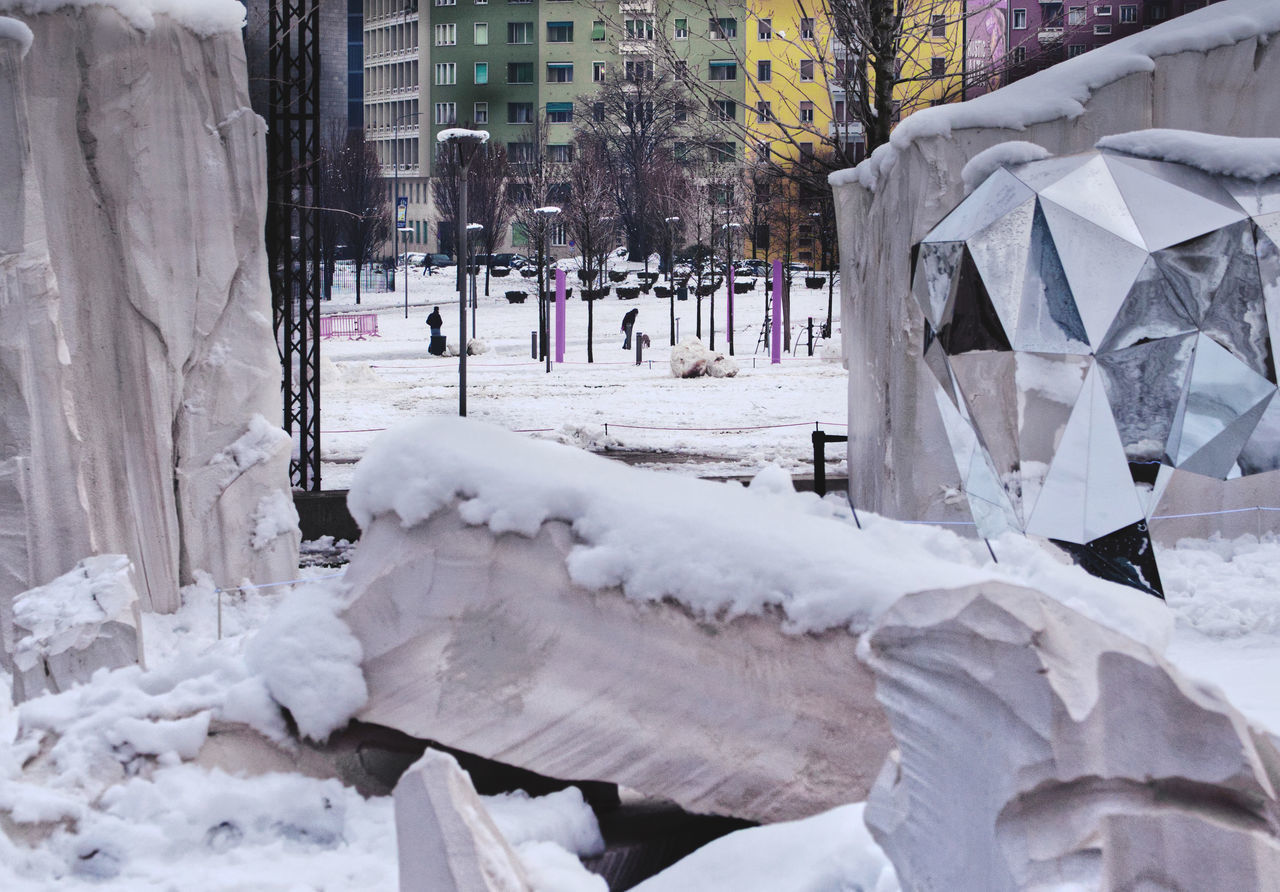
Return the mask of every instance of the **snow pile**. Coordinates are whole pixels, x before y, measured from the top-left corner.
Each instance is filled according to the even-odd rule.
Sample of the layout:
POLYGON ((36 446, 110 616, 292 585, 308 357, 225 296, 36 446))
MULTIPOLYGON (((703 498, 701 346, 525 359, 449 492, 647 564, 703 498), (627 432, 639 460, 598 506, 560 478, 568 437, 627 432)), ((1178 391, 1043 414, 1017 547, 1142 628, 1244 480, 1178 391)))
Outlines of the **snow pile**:
POLYGON ((995 540, 1000 563, 992 566, 981 542, 964 540, 946 530, 865 516, 861 531, 850 524, 847 511, 810 493, 771 495, 737 486, 639 470, 556 443, 535 441, 467 419, 437 418, 403 424, 380 437, 356 469, 348 504, 354 518, 366 531, 375 516, 392 512, 409 528, 456 500, 464 522, 532 537, 548 519, 570 523, 577 540, 566 562, 573 582, 595 590, 619 586, 628 597, 639 600, 677 599, 699 613, 730 617, 781 607, 786 631, 798 633, 844 627, 858 633, 904 593, 997 579, 1037 588, 1097 620, 1162 648, 1171 626, 1159 601, 1091 576, 1017 535, 995 540))
POLYGON ((863 804, 851 804, 802 820, 741 830, 715 840, 669 868, 635 887, 636 892, 809 892, 850 889, 868 892, 898 892, 899 886, 892 866, 870 835, 863 821, 863 804))
POLYGON ((579 788, 570 786, 563 790, 539 797, 533 797, 523 791, 493 796, 481 797, 490 816, 509 843, 516 847, 532 841, 551 842, 578 856, 593 856, 604 852, 604 843, 595 814, 587 804, 579 788))
POLYGON ((34 36, 31 30, 24 22, 12 18, 0 17, 0 40, 11 40, 20 43, 20 56, 25 56, 32 44, 34 36))
POLYGON ((576 857, 557 844, 550 842, 530 841, 514 847, 526 871, 534 892, 608 892, 608 886, 603 878, 587 871, 576 857))
POLYGON ((344 606, 336 584, 328 582, 313 582, 292 591, 247 646, 246 659, 249 667, 261 678, 274 700, 289 710, 301 735, 322 741, 347 722, 367 701, 368 693, 360 666, 363 656, 361 646, 344 622, 337 615, 344 606))
POLYGON ((132 616, 137 595, 130 578, 132 567, 125 555, 99 555, 81 560, 74 569, 45 585, 27 591, 16 598, 13 605, 15 625, 29 633, 18 640, 14 655, 15 666, 24 671, 31 669, 42 659, 74 649, 84 649, 93 643, 105 623, 119 621, 133 625, 132 616))
POLYGON ((250 544, 253 549, 260 550, 266 547, 279 536, 293 533, 298 529, 299 517, 290 492, 283 490, 273 490, 259 500, 258 506, 253 516, 250 544))
POLYGON ((1048 150, 1038 144, 1022 141, 1009 141, 994 146, 975 155, 964 167, 961 175, 965 193, 967 196, 998 169, 1048 158, 1051 154, 1048 150))
POLYGON ((736 360, 708 348, 696 337, 687 337, 671 350, 670 362, 672 375, 677 378, 694 378, 705 376, 718 378, 735 377, 739 371, 739 366, 736 360))
POLYGON ((1022 131, 1030 126, 1060 118, 1074 119, 1084 113, 1086 104, 1099 89, 1132 74, 1154 71, 1156 57, 1186 52, 1204 52, 1256 37, 1263 41, 1280 30, 1280 5, 1272 0, 1224 0, 1064 62, 967 102, 932 107, 912 114, 895 128, 888 143, 881 146, 857 167, 833 173, 829 181, 834 185, 856 183, 874 192, 880 179, 897 163, 898 156, 919 139, 950 136, 955 129, 994 128, 1022 131))
POLYGON ((114 9, 135 28, 150 33, 155 27, 155 16, 161 15, 167 16, 202 37, 238 33, 244 26, 246 18, 245 5, 237 0, 0 0, 0 12, 20 13, 32 15, 53 13, 61 10, 99 6, 114 9))
POLYGON ((1212 175, 1221 175, 1256 181, 1280 175, 1280 138, 1250 138, 1230 137, 1180 130, 1156 128, 1104 137, 1095 144, 1098 148, 1147 159, 1179 163, 1194 167, 1212 175))

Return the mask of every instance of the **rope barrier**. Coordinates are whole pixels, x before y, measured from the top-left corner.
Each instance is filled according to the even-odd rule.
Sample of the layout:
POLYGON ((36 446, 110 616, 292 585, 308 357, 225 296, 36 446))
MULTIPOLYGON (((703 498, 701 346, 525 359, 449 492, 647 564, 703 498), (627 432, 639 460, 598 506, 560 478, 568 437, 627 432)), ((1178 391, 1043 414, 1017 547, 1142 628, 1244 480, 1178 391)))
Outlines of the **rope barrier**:
MULTIPOLYGON (((808 421, 802 422, 748 426, 727 425, 716 427, 677 427, 634 425, 610 422, 602 424, 606 435, 610 426, 634 430, 649 430, 673 432, 722 432, 747 431, 815 426, 839 426, 848 427, 848 423, 825 421, 808 421)), ((387 428, 373 428, 369 429, 341 429, 323 430, 321 434, 332 434, 378 432, 387 430, 387 428)), ((555 432, 556 428, 539 428, 537 429, 514 429, 513 432, 555 432)))
POLYGON ((215 593, 254 590, 296 584, 306 582, 318 581, 336 578, 343 576, 344 571, 324 576, 301 578, 278 582, 250 585, 218 587, 214 589, 215 593))
MULTIPOLYGON (((1280 507, 1264 506, 1252 506, 1243 508, 1229 509, 1223 509, 1212 511, 1183 513, 1179 514, 1153 515, 1147 520, 1151 521, 1219 516, 1252 512, 1280 512, 1280 507)), ((901 520, 900 523, 909 524, 918 524, 942 526, 975 526, 974 521, 939 521, 917 520, 901 520)))

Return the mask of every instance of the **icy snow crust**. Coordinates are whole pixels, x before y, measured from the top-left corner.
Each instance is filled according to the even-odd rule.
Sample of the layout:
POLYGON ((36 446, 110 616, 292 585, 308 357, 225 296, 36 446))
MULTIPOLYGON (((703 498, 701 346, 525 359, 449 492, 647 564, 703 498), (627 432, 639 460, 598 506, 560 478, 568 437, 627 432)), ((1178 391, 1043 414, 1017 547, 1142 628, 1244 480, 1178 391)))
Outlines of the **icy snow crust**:
POLYGON ((1041 160, 1050 157, 1050 152, 1038 144, 1022 141, 1009 141, 992 147, 977 154, 963 167, 961 176, 966 196, 998 169, 1041 160))
MULTIPOLYGON (((164 15, 203 38, 218 34, 239 32, 244 26, 246 19, 245 5, 237 0, 0 0, 0 13, 21 13, 31 15, 53 13, 61 10, 99 6, 115 10, 134 27, 144 32, 151 32, 155 27, 157 15, 164 15)), ((4 23, 0 20, 0 37, 5 37, 4 23)), ((30 31, 28 30, 28 47, 30 42, 30 31)))
POLYGON ((1103 137, 1095 145, 1099 148, 1147 159, 1179 163, 1199 169, 1213 175, 1223 175, 1254 181, 1260 181, 1280 174, 1280 139, 1227 137, 1190 131, 1157 128, 1103 137))
POLYGON ((1032 125, 1062 118, 1073 119, 1085 113, 1085 105, 1100 88, 1136 73, 1153 71, 1156 57, 1186 52, 1205 52, 1256 36, 1266 39, 1280 30, 1280 4, 1272 0, 1226 0, 1102 47, 967 102, 935 107, 912 114, 893 131, 889 141, 856 167, 836 172, 829 177, 831 185, 858 184, 874 192, 882 176, 896 164, 899 154, 920 138, 950 136, 954 130, 972 128, 996 128, 1021 131, 1032 125))
POLYGON ((862 516, 863 530, 857 530, 833 503, 764 485, 752 488, 643 471, 563 445, 538 441, 463 418, 434 418, 408 423, 383 434, 357 467, 347 504, 363 529, 378 515, 394 511, 406 528, 421 523, 457 498, 462 519, 472 525, 486 524, 496 534, 511 532, 532 538, 549 519, 570 523, 578 541, 568 558, 569 575, 577 583, 595 591, 619 585, 629 598, 653 601, 671 597, 706 615, 730 617, 781 607, 786 632, 799 633, 844 627, 857 634, 904 593, 998 579, 1036 587, 1091 617, 1162 649, 1171 628, 1166 613, 1156 600, 1095 579, 1018 536, 1001 538, 995 548, 1008 560, 991 566, 985 547, 938 528, 862 516))
POLYGON ((25 23, 16 19, 4 17, 0 17, 0 39, 10 40, 18 42, 21 46, 20 54, 24 57, 29 50, 34 38, 33 33, 25 23))

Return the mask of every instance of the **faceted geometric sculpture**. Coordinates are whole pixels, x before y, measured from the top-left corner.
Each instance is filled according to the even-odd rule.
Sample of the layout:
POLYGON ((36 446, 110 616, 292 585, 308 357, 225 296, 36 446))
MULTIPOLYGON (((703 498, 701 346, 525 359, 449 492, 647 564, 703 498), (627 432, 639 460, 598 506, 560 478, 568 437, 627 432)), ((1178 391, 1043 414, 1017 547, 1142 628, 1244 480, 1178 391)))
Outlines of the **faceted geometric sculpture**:
POLYGON ((1090 570, 1159 595, 1160 585, 1146 527, 1173 468, 1223 479, 1280 468, 1280 417, 1273 338, 1280 337, 1280 176, 1256 182, 1215 176, 1189 166, 1128 156, 1103 150, 997 169, 916 246, 912 288, 926 319, 924 358, 937 380, 935 394, 979 532, 987 536, 1011 529, 1055 539, 1090 570))

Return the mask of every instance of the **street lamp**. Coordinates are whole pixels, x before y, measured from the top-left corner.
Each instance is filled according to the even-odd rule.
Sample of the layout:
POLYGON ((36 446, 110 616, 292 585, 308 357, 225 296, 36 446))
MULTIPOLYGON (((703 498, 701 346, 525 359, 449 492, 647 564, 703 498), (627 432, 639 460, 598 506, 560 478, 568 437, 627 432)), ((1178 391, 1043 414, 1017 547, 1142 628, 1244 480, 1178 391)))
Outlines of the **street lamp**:
POLYGON ((547 206, 534 209, 534 213, 541 219, 539 252, 540 261, 539 280, 539 319, 543 350, 546 360, 546 372, 551 372, 551 355, 549 326, 550 280, 548 238, 553 218, 562 211, 559 207, 547 206), (546 285, 543 284, 544 269, 546 273, 546 285))
POLYGON ((828 241, 823 223, 823 214, 819 212, 812 212, 810 216, 815 218, 817 233, 822 245, 821 254, 828 280, 828 313, 823 332, 824 337, 830 338, 833 331, 833 307, 834 273, 830 268, 830 258, 828 241))
MULTIPOLYGON (((393 252, 399 255, 399 247, 400 233, 405 233, 405 251, 406 255, 408 242, 407 233, 415 230, 405 225, 408 221, 400 219, 400 204, 399 171, 401 166, 398 130, 400 121, 419 118, 421 112, 402 114, 393 120, 393 170, 397 233, 393 247, 393 252)), ((405 298, 404 315, 408 319, 407 270, 406 268, 405 298)), ((407 16, 410 10, 407 6, 405 10, 407 25, 407 16)))
MULTIPOLYGON (((727 325, 729 350, 730 356, 734 355, 734 286, 732 260, 732 239, 736 230, 741 230, 741 224, 734 222, 725 224, 721 227, 725 234, 726 274, 725 276, 727 288, 727 325)), ((711 309, 714 314, 714 301, 711 309)))
POLYGON ((670 334, 670 345, 675 347, 676 341, 674 305, 675 299, 675 289, 673 277, 673 260, 674 238, 672 224, 681 221, 677 215, 664 218, 667 230, 667 240, 668 244, 667 257, 668 287, 670 292, 669 296, 670 316, 669 326, 670 334))
POLYGON ((470 277, 470 298, 472 330, 471 334, 472 338, 476 338, 476 309, 477 303, 476 268, 472 260, 472 234, 481 232, 484 228, 483 224, 477 223, 469 223, 467 227, 468 236, 467 241, 467 267, 470 277))
MULTIPOLYGON (((437 133, 437 143, 456 146, 459 169, 457 189, 459 204, 458 218, 455 222, 456 256, 460 262, 468 256, 466 249, 468 178, 469 169, 478 148, 488 140, 489 132, 455 128, 448 128, 437 133)), ((464 268, 459 264, 457 281, 459 316, 459 415, 466 417, 466 364, 467 348, 466 325, 466 284, 464 268)))
POLYGON ((414 227, 406 226, 397 226, 397 231, 402 234, 404 245, 404 250, 400 257, 401 274, 404 281, 404 304, 405 318, 408 319, 408 267, 407 252, 409 237, 409 233, 415 232, 414 227))

